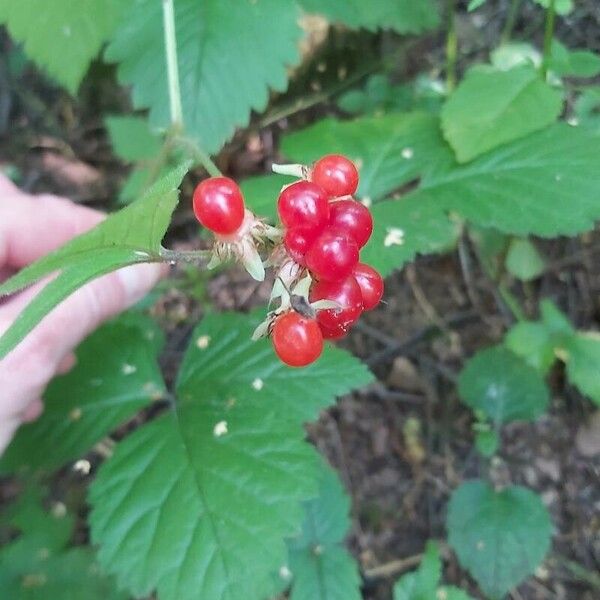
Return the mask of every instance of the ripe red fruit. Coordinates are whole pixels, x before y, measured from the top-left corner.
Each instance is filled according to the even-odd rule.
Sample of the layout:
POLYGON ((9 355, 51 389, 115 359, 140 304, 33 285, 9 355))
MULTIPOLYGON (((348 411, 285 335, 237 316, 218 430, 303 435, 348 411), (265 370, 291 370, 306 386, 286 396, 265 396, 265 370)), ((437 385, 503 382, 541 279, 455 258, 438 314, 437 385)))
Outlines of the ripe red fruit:
POLYGON ((212 177, 201 182, 196 188, 193 195, 193 208, 195 216, 201 224, 215 233, 220 234, 231 234, 238 230, 244 219, 244 201, 240 189, 234 181, 226 177, 212 177))
POLYGON ((354 163, 347 158, 338 154, 331 154, 323 157, 314 163, 312 170, 311 180, 325 190, 330 197, 336 197, 354 194, 358 186, 359 179, 359 175, 354 163))
POLYGON ((294 311, 290 311, 277 317, 273 326, 271 337, 275 352, 282 362, 290 366, 297 367, 305 366, 315 361, 320 355, 323 349, 323 336, 316 320, 305 317, 294 311))
POLYGON ((383 295, 384 289, 384 283, 380 274, 374 269, 368 265, 359 262, 353 270, 353 275, 360 287, 364 306, 364 310, 370 310, 376 307, 379 303, 383 295))
POLYGON ((288 228, 302 227, 320 232, 327 223, 329 216, 329 206, 327 196, 323 189, 312 182, 301 180, 285 188, 281 193, 278 200, 278 211, 282 224, 288 228))
POLYGON ((342 338, 346 336, 350 330, 350 326, 339 326, 333 329, 329 329, 323 326, 324 325, 319 325, 324 339, 336 340, 342 338))
POLYGON ((310 301, 313 302, 319 300, 331 300, 340 304, 341 308, 337 308, 318 310, 316 314, 317 321, 322 328, 333 331, 337 331, 341 327, 346 328, 355 322, 359 317, 363 309, 363 302, 361 289, 357 282, 353 276, 349 276, 344 280, 339 282, 321 281, 315 283, 312 287, 310 293, 310 301))
POLYGON ((313 242, 306 255, 305 260, 308 268, 317 279, 329 281, 342 281, 351 274, 359 259, 359 252, 357 244, 351 237, 340 231, 327 229, 313 242))
POLYGON ((320 232, 302 227, 295 227, 285 231, 283 242, 288 254, 294 261, 303 266, 305 266, 305 255, 308 250, 320 232))
POLYGON ((341 200, 330 203, 330 216, 329 225, 345 232, 355 240, 359 248, 363 247, 370 238, 373 228, 373 222, 371 214, 367 207, 360 203, 354 200, 341 200))

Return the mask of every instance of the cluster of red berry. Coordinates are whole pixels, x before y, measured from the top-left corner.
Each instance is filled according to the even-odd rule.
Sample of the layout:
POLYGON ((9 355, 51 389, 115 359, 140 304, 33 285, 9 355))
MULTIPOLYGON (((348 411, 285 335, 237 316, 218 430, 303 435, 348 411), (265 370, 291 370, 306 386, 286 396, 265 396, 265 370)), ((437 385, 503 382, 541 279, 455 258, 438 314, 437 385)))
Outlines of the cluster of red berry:
MULTIPOLYGON (((304 366, 316 360, 322 352, 324 339, 338 339, 346 335, 363 311, 373 309, 379 302, 383 293, 383 279, 372 267, 359 262, 360 249, 367 243, 374 227, 369 209, 352 197, 358 186, 359 175, 355 166, 350 160, 340 155, 328 155, 317 161, 311 168, 304 171, 305 178, 285 187, 280 194, 277 206, 280 219, 284 228, 283 239, 286 261, 292 259, 300 273, 308 273, 312 281, 304 304, 299 306, 287 305, 275 312, 268 328, 275 351, 282 361, 291 366, 304 366), (314 308, 328 304, 328 308, 314 308)), ((194 192, 193 205, 196 217, 203 225, 215 233, 220 243, 233 244, 250 235, 258 220, 245 209, 242 193, 234 181, 225 177, 213 177, 200 183, 194 192)))

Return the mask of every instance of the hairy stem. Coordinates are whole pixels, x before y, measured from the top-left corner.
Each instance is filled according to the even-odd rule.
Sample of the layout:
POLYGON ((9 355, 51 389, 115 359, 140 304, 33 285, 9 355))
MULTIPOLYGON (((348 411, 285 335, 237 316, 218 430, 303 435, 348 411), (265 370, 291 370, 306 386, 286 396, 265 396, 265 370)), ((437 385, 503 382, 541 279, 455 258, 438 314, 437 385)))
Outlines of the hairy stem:
POLYGON ((455 88, 457 79, 456 74, 456 67, 458 52, 458 43, 456 27, 455 6, 457 0, 447 0, 447 27, 446 50, 446 84, 448 93, 451 93, 455 88))
POLYGON ((166 262, 174 263, 181 262, 192 263, 194 264, 203 263, 209 260, 212 256, 212 252, 209 250, 187 251, 181 251, 164 248, 161 248, 160 253, 161 258, 166 262))
POLYGON ((556 0, 550 0, 548 8, 546 12, 546 17, 544 38, 543 57, 541 71, 543 79, 546 81, 549 64, 551 59, 553 35, 554 35, 555 17, 556 12, 555 9, 556 0))

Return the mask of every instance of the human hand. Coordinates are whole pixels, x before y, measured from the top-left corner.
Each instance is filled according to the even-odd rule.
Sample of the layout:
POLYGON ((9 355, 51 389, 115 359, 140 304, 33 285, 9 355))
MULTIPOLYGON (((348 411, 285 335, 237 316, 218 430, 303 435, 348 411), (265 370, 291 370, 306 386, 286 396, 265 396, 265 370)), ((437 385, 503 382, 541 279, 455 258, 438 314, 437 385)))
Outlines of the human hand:
MULTIPOLYGON (((0 361, 0 454, 5 450, 19 424, 37 419, 43 409, 41 397, 47 384, 54 376, 68 371, 75 363, 74 348, 90 333, 104 321, 140 300, 156 283, 164 272, 164 266, 148 264, 128 267, 102 277, 81 288, 57 307, 10 353, 0 361)), ((49 195, 32 196, 21 191, 0 174, 0 283, 15 272, 78 235, 92 228, 103 219, 102 213, 75 204, 65 199, 49 195)), ((17 316, 45 284, 33 285, 16 296, 0 300, 0 337, 17 316)))

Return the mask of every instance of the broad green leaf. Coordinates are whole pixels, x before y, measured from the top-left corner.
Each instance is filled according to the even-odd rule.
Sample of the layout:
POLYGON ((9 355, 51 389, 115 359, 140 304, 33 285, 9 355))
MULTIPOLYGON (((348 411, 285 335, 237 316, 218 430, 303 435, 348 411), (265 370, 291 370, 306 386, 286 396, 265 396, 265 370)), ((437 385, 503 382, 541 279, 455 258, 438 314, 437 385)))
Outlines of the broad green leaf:
POLYGON ((523 281, 529 281, 538 277, 545 271, 545 262, 541 255, 533 243, 529 240, 525 238, 514 238, 510 243, 506 259, 506 267, 509 272, 517 278, 523 281))
POLYGON ((434 3, 429 0, 421 0, 417 2, 410 0, 371 0, 367 3, 362 0, 299 0, 300 4, 307 12, 321 14, 333 21, 340 22, 352 28, 363 28, 374 30, 379 28, 386 29, 392 29, 401 33, 416 33, 435 27, 439 21, 438 11, 434 3))
POLYGON ((572 76, 589 78, 600 74, 600 55, 590 51, 584 50, 571 50, 555 39, 552 45, 552 53, 549 66, 552 71, 561 76, 572 76))
POLYGON ((290 600, 360 600, 362 597, 359 590, 361 582, 356 562, 342 544, 350 528, 350 521, 348 517, 350 502, 336 473, 328 467, 322 466, 318 497, 304 503, 305 516, 301 534, 289 542, 289 556, 290 568, 293 579, 290 600))
MULTIPOLYGON (((555 0, 555 10, 557 14, 562 15, 567 15, 573 10, 574 6, 573 0, 555 0)), ((550 0, 532 0, 535 2, 545 8, 549 8, 550 4, 550 0)))
MULTIPOLYGON (((178 0, 175 4, 176 33, 185 130, 206 152, 215 153, 233 134, 236 127, 248 125, 251 110, 262 111, 269 100, 269 87, 282 92, 287 84, 286 67, 298 61, 297 43, 301 35, 298 22, 299 10, 294 0, 262 0, 255 2, 240 2, 236 0, 178 0), (265 35, 265 27, 267 23, 275 24, 265 35)), ((154 0, 139 0, 131 4, 105 54, 107 61, 119 63, 118 72, 120 81, 133 87, 133 103, 138 108, 150 108, 150 122, 162 128, 169 124, 169 108, 162 14, 162 3, 154 0)))
POLYGON ((536 47, 528 43, 511 41, 501 45, 493 50, 490 55, 490 60, 493 67, 505 71, 510 70, 517 66, 532 65, 537 68, 541 67, 542 59, 542 54, 536 47))
POLYGON ((156 133, 151 130, 146 118, 138 116, 108 116, 105 121, 113 148, 116 154, 127 161, 136 161, 156 158, 160 150, 160 143, 159 138, 156 133))
POLYGON ((270 175, 261 175, 243 180, 240 185, 247 206, 251 210, 259 217, 266 218, 273 222, 277 221, 277 203, 279 195, 283 186, 291 183, 294 179, 276 174, 270 175))
POLYGON ((20 530, 20 535, 8 544, 0 548, 0 588, 3 597, 12 600, 51 600, 61 598, 75 598, 83 600, 125 600, 126 595, 116 590, 113 581, 101 574, 92 551, 88 548, 66 548, 72 533, 74 520, 68 513, 63 515, 53 514, 41 508, 42 494, 39 488, 30 487, 23 492, 15 504, 9 507, 9 522, 20 530))
POLYGON ((36 0, 0 0, 0 23, 6 25, 12 37, 17 41, 23 43, 28 56, 47 71, 49 75, 65 86, 72 92, 76 92, 80 82, 93 58, 97 55, 102 45, 114 30, 121 14, 122 1, 118 0, 80 0, 73 2, 50 0, 43 2, 36 0))
POLYGON ((56 378, 49 386, 44 396, 45 410, 41 417, 35 422, 22 426, 0 461, 0 472, 12 472, 18 469, 49 470, 57 468, 67 462, 81 457, 98 441, 149 403, 164 396, 165 390, 156 355, 160 348, 156 343, 157 333, 150 319, 132 316, 118 319, 102 327, 83 342, 76 352, 77 364, 67 375, 56 378))
POLYGON ((534 368, 544 374, 548 372, 552 365, 555 361, 554 344, 551 333, 544 324, 536 322, 528 322, 524 321, 516 324, 510 329, 505 338, 505 344, 511 351, 519 356, 534 368))
POLYGON ((457 554, 460 562, 474 577, 485 594, 493 598, 500 598, 534 572, 549 549, 552 531, 552 524, 547 510, 537 495, 528 489, 518 486, 512 486, 497 492, 486 482, 479 480, 465 482, 453 492, 449 505, 447 519, 448 541, 457 554))
POLYGON ((160 600, 208 598, 216 600, 262 600, 271 587, 269 577, 286 563, 286 549, 283 539, 298 533, 302 519, 301 503, 317 492, 317 455, 304 440, 303 422, 333 401, 333 397, 371 380, 366 370, 354 359, 339 350, 329 349, 317 364, 301 371, 282 367, 266 340, 254 343, 249 340, 257 320, 255 316, 226 314, 206 316, 193 334, 177 383, 179 400, 169 412, 142 427, 118 445, 112 458, 101 468, 90 492, 92 539, 100 545, 99 560, 135 596, 147 595, 156 587, 160 600))
POLYGON ((462 82, 446 103, 442 111, 442 126, 445 136, 455 151, 459 162, 464 163, 492 149, 546 127, 557 119, 562 109, 563 99, 561 90, 553 89, 541 79, 538 71, 531 66, 517 66, 509 71, 502 71, 489 67, 477 67, 469 71, 462 82))
POLYGON ((473 409, 482 411, 489 419, 498 424, 515 420, 533 420, 543 413, 549 403, 549 392, 541 374, 529 365, 521 358, 502 346, 495 346, 479 352, 467 362, 459 378, 459 393, 464 402, 473 409))
POLYGON ((560 338, 569 337, 576 332, 575 330, 567 318, 551 300, 545 299, 540 304, 542 321, 549 333, 560 341, 560 338))
POLYGON ((16 346, 35 325, 58 304, 78 288, 94 278, 125 266, 137 263, 160 261, 161 241, 167 228, 178 197, 177 189, 188 167, 182 167, 173 171, 154 185, 135 203, 112 215, 89 232, 78 237, 24 269, 0 285, 0 296, 14 293, 55 272, 60 272, 29 304, 0 339, 0 359, 16 346))
POLYGON ((469 4, 468 5, 468 11, 470 12, 475 10, 483 5, 487 0, 470 0, 469 4))
POLYGON ((393 595, 393 600, 429 600, 437 597, 436 592, 441 576, 442 570, 442 566, 437 545, 432 542, 428 542, 421 564, 417 570, 402 577, 394 584, 393 595))
POLYGON ((600 406, 600 335, 596 332, 574 334, 568 341, 562 352, 559 352, 559 357, 566 363, 567 375, 570 382, 574 385, 585 395, 592 399, 596 404, 600 406))

